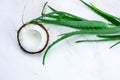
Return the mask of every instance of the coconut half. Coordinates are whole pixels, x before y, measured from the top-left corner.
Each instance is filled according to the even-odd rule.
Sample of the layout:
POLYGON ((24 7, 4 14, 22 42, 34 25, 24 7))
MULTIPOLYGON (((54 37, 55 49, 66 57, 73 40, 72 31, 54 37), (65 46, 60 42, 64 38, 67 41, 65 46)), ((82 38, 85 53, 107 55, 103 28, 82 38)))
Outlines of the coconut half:
POLYGON ((43 25, 41 24, 25 24, 21 27, 20 28, 17 33, 17 36, 18 42, 22 50, 26 51, 24 52, 33 53, 31 54, 42 52, 46 47, 48 43, 49 39, 49 35, 47 31, 43 25))

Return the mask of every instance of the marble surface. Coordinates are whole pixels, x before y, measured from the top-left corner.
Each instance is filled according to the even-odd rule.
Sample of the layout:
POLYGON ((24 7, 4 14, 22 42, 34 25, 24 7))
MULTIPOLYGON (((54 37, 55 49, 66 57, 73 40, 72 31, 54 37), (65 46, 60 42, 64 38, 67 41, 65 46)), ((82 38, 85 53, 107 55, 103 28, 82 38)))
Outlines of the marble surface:
MULTIPOLYGON (((110 42, 92 43, 87 43, 75 44, 74 42, 75 40, 92 38, 92 36, 89 37, 85 35, 83 35, 72 37, 63 41, 59 43, 50 50, 48 56, 47 54, 46 63, 44 67, 41 62, 42 61, 43 53, 33 55, 27 54, 20 49, 17 42, 16 35, 17 30, 19 29, 22 24, 21 18, 22 16, 22 12, 25 4, 28 3, 25 10, 23 20, 24 18, 24 22, 28 21, 39 16, 44 2, 48 1, 48 4, 59 10, 66 11, 85 18, 90 19, 101 20, 107 22, 102 18, 97 15, 89 9, 78 0, 0 0, 0 53, 0 80, 120 80, 120 52, 119 54, 120 48, 119 50, 120 45, 117 46, 112 49, 109 49, 109 46, 115 43, 115 41, 110 42)), ((99 8, 103 10, 119 17, 120 17, 120 10, 119 6, 120 4, 120 0, 101 0, 86 0, 84 1, 91 2, 94 4, 99 8)), ((65 32, 72 31, 72 29, 60 26, 52 25, 45 24, 45 25, 48 30, 50 34, 50 43, 57 38, 59 34, 65 32)), ((46 8, 46 12, 49 11, 46 8)))

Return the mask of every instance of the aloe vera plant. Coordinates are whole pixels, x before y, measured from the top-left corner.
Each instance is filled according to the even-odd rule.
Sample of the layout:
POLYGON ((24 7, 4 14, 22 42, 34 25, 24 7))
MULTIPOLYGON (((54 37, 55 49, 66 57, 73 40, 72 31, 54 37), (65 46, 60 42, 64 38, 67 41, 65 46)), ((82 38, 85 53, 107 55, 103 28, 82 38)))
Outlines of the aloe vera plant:
MULTIPOLYGON (((97 14, 99 15, 110 22, 111 23, 106 23, 102 21, 94 20, 89 20, 72 14, 67 12, 59 11, 55 9, 50 6, 48 6, 49 10, 50 8, 52 12, 50 12, 46 14, 44 10, 47 5, 47 4, 46 2, 41 13, 41 16, 32 20, 27 23, 28 24, 34 23, 34 24, 38 23, 42 23, 53 24, 65 26, 72 28, 77 29, 76 31, 67 33, 61 34, 58 39, 54 41, 49 45, 45 51, 45 53, 43 57, 43 62, 41 63, 45 64, 45 62, 46 56, 48 52, 54 45, 63 40, 70 37, 77 35, 87 34, 92 35, 96 35, 96 37, 100 38, 97 40, 77 40, 76 43, 85 42, 96 42, 107 41, 120 40, 120 35, 118 34, 120 31, 120 18, 117 17, 103 11, 94 6, 92 3, 89 4, 82 0, 79 0, 88 7, 97 14)), ((118 41, 118 42, 111 46, 110 48, 111 48, 120 43, 120 41, 118 41)))

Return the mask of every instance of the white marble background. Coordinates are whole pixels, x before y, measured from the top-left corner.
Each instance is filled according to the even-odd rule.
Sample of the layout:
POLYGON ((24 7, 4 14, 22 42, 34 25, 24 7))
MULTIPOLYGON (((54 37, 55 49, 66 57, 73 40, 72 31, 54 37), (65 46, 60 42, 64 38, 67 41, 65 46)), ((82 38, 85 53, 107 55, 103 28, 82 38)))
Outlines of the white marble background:
MULTIPOLYGON (((114 41, 112 42, 91 43, 87 43, 75 44, 74 41, 80 39, 86 39, 91 38, 93 37, 88 37, 85 35, 78 36, 72 37, 64 41, 63 41, 52 48, 47 56, 45 66, 42 65, 41 60, 42 62, 43 53, 33 55, 27 54, 20 49, 17 42, 16 37, 16 30, 18 30, 22 24, 21 19, 23 9, 24 5, 28 2, 24 15, 24 22, 39 16, 44 2, 48 1, 50 5, 59 10, 63 10, 88 19, 94 19, 101 20, 105 21, 105 20, 97 15, 84 5, 78 0, 28 0, 16 0, 0 0, 0 80, 120 80, 120 49, 120 45, 117 46, 112 49, 109 49, 109 46, 115 43, 114 41)), ((85 0, 85 1, 94 3, 96 6, 103 10, 119 17, 120 17, 120 0, 85 0)), ((71 31, 73 30, 65 27, 53 25, 45 25, 48 30, 50 34, 50 42, 51 42, 57 38, 58 34, 65 32, 71 31)))

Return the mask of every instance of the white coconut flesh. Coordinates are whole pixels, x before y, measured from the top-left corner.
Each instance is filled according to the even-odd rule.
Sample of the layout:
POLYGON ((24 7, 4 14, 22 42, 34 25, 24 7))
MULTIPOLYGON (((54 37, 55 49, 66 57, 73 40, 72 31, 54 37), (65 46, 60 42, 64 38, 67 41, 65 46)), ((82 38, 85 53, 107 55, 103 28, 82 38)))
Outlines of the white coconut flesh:
POLYGON ((23 49, 29 52, 37 52, 41 50, 45 47, 48 40, 48 36, 45 30, 46 29, 44 29, 38 25, 34 24, 30 24, 25 26, 20 30, 19 35, 19 42, 23 49))

